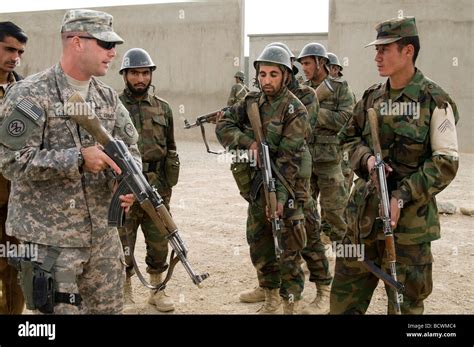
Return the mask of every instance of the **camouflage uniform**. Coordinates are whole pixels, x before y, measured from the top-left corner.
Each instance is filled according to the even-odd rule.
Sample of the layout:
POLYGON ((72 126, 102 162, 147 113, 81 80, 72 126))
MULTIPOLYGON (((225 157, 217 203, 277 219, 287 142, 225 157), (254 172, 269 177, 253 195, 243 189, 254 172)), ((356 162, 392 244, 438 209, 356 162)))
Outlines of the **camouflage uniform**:
MULTIPOLYGON (((309 193, 303 209, 305 218, 305 227, 307 239, 307 243, 301 254, 307 264, 310 274, 309 281, 328 285, 332 282, 332 277, 329 270, 329 263, 325 251, 325 247, 320 237, 320 217, 317 208, 317 204, 310 193, 310 187, 308 183, 307 192, 309 193)), ((316 128, 317 116, 319 109, 319 104, 313 88, 300 84, 294 77, 289 87, 290 91, 304 104, 308 112, 309 123, 311 128, 307 135, 307 141, 311 141, 313 129, 316 128)))
MULTIPOLYGON (((383 159, 394 169, 386 179, 390 197, 404 201, 397 227, 394 231, 397 261, 396 266, 398 280, 404 284, 406 289, 401 309, 403 314, 422 314, 424 309, 423 302, 432 291, 432 266, 431 241, 440 239, 440 226, 435 196, 445 188, 454 178, 458 168, 457 151, 436 149, 434 143, 449 136, 456 136, 454 123, 459 119, 455 103, 438 85, 423 75, 417 68, 411 80, 400 92, 391 90, 389 80, 383 84, 377 84, 366 90, 361 101, 355 107, 353 117, 342 133, 351 148, 351 165, 358 176, 347 209, 347 237, 343 242, 361 243, 365 244, 365 256, 388 272, 384 250, 384 238, 380 220, 376 220, 378 213, 379 199, 373 185, 368 183, 367 160, 372 154, 373 142, 365 111, 373 107, 378 114, 379 131, 383 159), (395 102, 416 102, 419 106, 419 114, 385 115, 381 111, 389 100, 395 102), (436 124, 440 110, 444 128, 436 124)), ((365 313, 378 280, 357 261, 352 259, 337 258, 335 274, 331 295, 331 314, 365 313)), ((381 39, 393 38, 400 26, 408 25, 416 29, 413 16, 408 18, 389 21, 394 31, 391 35, 381 35, 381 39)), ((393 292, 389 297, 388 313, 394 313, 393 292)), ((378 28, 379 34, 385 27, 383 22, 378 28)), ((415 36, 411 30, 406 36, 415 36)))
MULTIPOLYGON (((167 183, 164 171, 164 161, 169 150, 176 151, 176 147, 173 129, 173 118, 171 108, 166 101, 154 95, 148 94, 144 100, 134 100, 128 88, 120 95, 120 99, 129 112, 132 120, 139 134, 138 146, 143 162, 143 171, 149 183, 155 187, 163 199, 168 211, 172 190, 167 183)), ((140 225, 144 234, 147 247, 147 254, 146 258, 147 272, 152 273, 162 273, 167 269, 168 241, 153 223, 150 218, 136 202, 127 216, 124 227, 119 229, 122 245, 128 245, 128 241, 132 242, 131 246, 134 250, 138 228, 140 225)), ((125 257, 127 265, 127 271, 131 273, 133 265, 130 256, 130 251, 125 249, 125 257)))
MULTIPOLYGON (((22 241, 39 247, 38 262, 42 264, 50 250, 59 249, 60 253, 51 270, 56 280, 55 291, 71 298, 71 294, 80 294, 83 303, 57 300, 54 309, 54 313, 120 313, 123 305, 123 285, 124 275, 123 254, 117 229, 108 226, 107 219, 109 204, 112 198, 115 179, 110 168, 96 174, 82 170, 80 148, 97 145, 91 135, 67 117, 71 109, 68 100, 78 92, 69 83, 60 63, 15 84, 7 93, 2 111, 3 121, 0 130, 1 172, 12 182, 6 232, 22 241)), ((125 108, 120 102, 115 91, 92 76, 89 83, 86 101, 95 106, 94 110, 105 129, 114 137, 124 141, 137 163, 141 165, 140 155, 136 146, 138 135, 125 108)), ((112 16, 102 12, 87 10, 69 10, 63 19, 62 32, 86 32, 101 40, 117 43, 123 42, 112 28, 112 16)))
MULTIPOLYGON (((335 90, 331 96, 320 102, 320 108, 315 129, 312 148, 313 164, 313 174, 311 180, 311 186, 314 200, 318 201, 320 195, 322 231, 333 240, 342 238, 346 227, 343 215, 347 200, 344 178, 341 167, 341 151, 337 135, 351 115, 354 103, 352 92, 344 79, 340 78, 335 79, 328 76, 327 78, 335 90)), ((315 89, 320 85, 308 80, 307 84, 315 89)))
MULTIPOLYGON (((255 98, 258 104, 262 121, 263 131, 270 148, 270 154, 280 172, 294 191, 300 191, 297 187, 298 176, 302 161, 302 152, 306 151, 305 135, 308 130, 307 112, 304 105, 284 86, 270 102, 264 93, 249 93, 246 98, 238 103, 228 110, 217 124, 216 129, 217 138, 222 145, 231 149, 247 149, 254 141, 254 136, 247 114, 246 103, 249 98, 255 98)), ((253 264, 257 271, 260 288, 280 289, 280 294, 284 299, 296 301, 300 300, 304 285, 304 274, 300 266, 301 258, 300 252, 305 245, 306 239, 303 222, 303 206, 306 199, 302 197, 295 202, 281 182, 277 180, 277 196, 278 202, 284 205, 284 212, 282 230, 282 243, 284 250, 280 263, 276 260, 271 227, 265 215, 265 199, 263 191, 259 189, 254 198, 248 198, 249 202, 247 224, 247 240, 250 246, 250 253, 253 264)), ((252 171, 250 175, 253 183, 258 172, 248 164, 252 171)))
MULTIPOLYGON (((0 258, 0 282, 2 294, 0 298, 0 314, 20 314, 23 312, 24 304, 23 294, 17 280, 17 271, 14 267, 9 266, 6 258, 0 258)), ((10 187, 10 182, 7 180, 0 174, 0 244, 19 244, 17 239, 6 234, 5 221, 6 223, 8 208, 8 202, 10 187)), ((22 78, 13 71, 9 76, 9 84, 11 84, 22 78)), ((2 104, 5 93, 3 86, 0 86, 0 105, 2 104)))
POLYGON ((227 103, 228 106, 231 106, 244 99, 245 96, 249 91, 248 87, 242 82, 240 83, 234 84, 231 89, 231 90, 227 103))

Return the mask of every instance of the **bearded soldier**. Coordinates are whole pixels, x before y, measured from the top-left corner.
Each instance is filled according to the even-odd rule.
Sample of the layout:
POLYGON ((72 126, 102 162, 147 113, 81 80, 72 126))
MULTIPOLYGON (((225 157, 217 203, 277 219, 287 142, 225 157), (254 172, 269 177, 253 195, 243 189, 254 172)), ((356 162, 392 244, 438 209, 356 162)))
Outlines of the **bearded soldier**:
MULTIPOLYGON (((153 72, 157 69, 148 52, 140 48, 133 48, 125 53, 120 71, 123 76, 126 87, 120 95, 120 99, 129 112, 132 120, 139 134, 138 147, 142 156, 143 164, 143 172, 149 183, 157 188, 168 211, 173 186, 177 183, 179 164, 174 136, 174 131, 172 110, 167 102, 150 92, 153 72)), ((124 227, 119 229, 126 259, 127 267, 127 277, 125 285, 125 298, 127 312, 133 302, 131 283, 131 277, 134 273, 132 261, 130 255, 135 246, 138 227, 140 225, 145 237, 147 253, 146 257, 147 271, 150 275, 150 284, 155 285, 160 284, 163 279, 162 274, 167 268, 168 241, 155 225, 143 209, 136 203, 132 207, 130 212, 126 219, 124 227)), ((148 302, 162 312, 174 311, 174 303, 164 290, 158 291, 151 290, 148 302)))

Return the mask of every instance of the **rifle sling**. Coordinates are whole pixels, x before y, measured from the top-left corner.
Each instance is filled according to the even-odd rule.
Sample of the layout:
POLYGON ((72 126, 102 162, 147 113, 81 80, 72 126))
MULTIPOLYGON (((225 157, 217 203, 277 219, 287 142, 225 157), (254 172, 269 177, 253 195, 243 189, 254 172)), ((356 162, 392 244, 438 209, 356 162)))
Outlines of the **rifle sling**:
POLYGON ((170 280, 175 267, 179 260, 179 258, 174 256, 174 250, 172 250, 168 270, 165 279, 159 284, 153 285, 146 280, 144 276, 140 270, 135 258, 134 253, 134 248, 130 246, 132 245, 128 231, 126 233, 126 238, 130 252, 130 257, 132 261, 134 269, 141 283, 146 287, 153 290, 160 291, 165 289, 168 281, 170 280))

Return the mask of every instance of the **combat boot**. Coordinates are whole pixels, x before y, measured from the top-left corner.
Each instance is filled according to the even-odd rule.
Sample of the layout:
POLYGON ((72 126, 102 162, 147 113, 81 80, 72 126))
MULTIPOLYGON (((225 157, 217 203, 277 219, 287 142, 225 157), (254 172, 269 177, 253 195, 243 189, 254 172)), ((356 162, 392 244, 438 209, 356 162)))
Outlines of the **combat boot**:
POLYGON ((274 289, 264 288, 265 300, 265 301, 263 305, 258 311, 259 314, 281 314, 281 299, 279 293, 279 288, 274 289))
POLYGON ((316 314, 325 315, 329 314, 330 295, 331 285, 323 285, 316 283, 317 292, 316 297, 302 312, 304 314, 316 314))
MULTIPOLYGON (((148 303, 156 306, 157 310, 161 312, 169 312, 175 309, 174 305, 174 301, 166 294, 165 290, 158 291, 154 290, 151 290, 149 299, 148 303)), ((153 286, 160 284, 162 281, 162 273, 158 274, 150 274, 150 284, 155 285, 153 286)))
POLYGON ((296 301, 285 299, 283 301, 283 314, 288 315, 292 315, 299 314, 300 302, 300 300, 296 301))
POLYGON ((253 289, 244 291, 239 294, 239 299, 241 302, 250 303, 262 302, 265 301, 265 296, 264 289, 258 286, 253 289))
POLYGON ((133 299, 132 289, 131 278, 127 276, 124 285, 124 301, 123 314, 134 314, 138 313, 136 311, 135 302, 133 299))

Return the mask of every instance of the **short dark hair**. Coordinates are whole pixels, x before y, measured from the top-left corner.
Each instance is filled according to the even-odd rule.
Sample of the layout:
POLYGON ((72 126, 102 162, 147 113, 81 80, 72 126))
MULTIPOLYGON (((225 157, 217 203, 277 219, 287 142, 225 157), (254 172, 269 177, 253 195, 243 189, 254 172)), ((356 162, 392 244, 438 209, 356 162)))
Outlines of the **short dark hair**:
POLYGON ((413 64, 415 65, 416 60, 419 52, 420 50, 420 44, 419 37, 417 36, 412 36, 408 37, 405 37, 397 41, 396 41, 398 48, 399 52, 400 51, 406 46, 410 44, 414 46, 413 64))
POLYGON ((5 22, 0 22, 0 42, 3 42, 6 37, 13 37, 23 44, 27 44, 28 38, 25 32, 19 27, 13 23, 9 21, 5 22))

